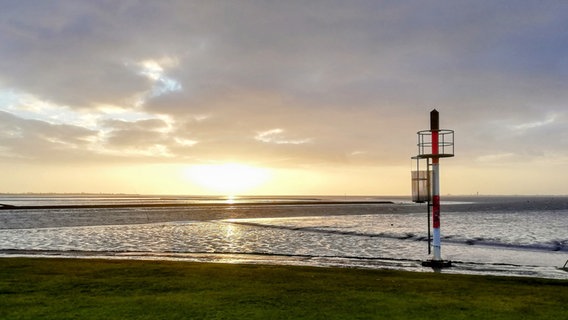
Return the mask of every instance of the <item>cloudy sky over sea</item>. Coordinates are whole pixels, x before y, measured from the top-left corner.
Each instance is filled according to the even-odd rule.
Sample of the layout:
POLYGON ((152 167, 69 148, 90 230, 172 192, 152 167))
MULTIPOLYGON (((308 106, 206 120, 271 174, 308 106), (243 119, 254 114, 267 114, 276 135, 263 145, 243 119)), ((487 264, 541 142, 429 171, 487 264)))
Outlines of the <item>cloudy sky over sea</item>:
POLYGON ((429 111, 439 109, 441 127, 455 130, 455 157, 441 160, 442 194, 568 194, 568 54, 568 1, 183 1, 22 1, 0 0, 0 168, 2 172, 1 192, 102 192, 203 194, 329 194, 402 195, 410 193, 411 156, 417 154, 416 131, 429 128, 429 111))

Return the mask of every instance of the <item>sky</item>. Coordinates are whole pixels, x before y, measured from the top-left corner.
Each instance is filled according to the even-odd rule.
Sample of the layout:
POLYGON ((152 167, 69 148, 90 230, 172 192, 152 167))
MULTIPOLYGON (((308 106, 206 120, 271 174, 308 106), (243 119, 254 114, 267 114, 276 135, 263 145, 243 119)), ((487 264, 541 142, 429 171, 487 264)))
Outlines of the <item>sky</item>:
POLYGON ((417 154, 417 131, 429 129, 429 112, 438 109, 441 128, 455 130, 454 157, 440 160, 441 194, 525 194, 568 195, 568 2, 559 0, 378 1, 187 1, 86 0, 82 1, 0 0, 0 192, 64 192, 223 195, 410 195, 412 158, 417 154))

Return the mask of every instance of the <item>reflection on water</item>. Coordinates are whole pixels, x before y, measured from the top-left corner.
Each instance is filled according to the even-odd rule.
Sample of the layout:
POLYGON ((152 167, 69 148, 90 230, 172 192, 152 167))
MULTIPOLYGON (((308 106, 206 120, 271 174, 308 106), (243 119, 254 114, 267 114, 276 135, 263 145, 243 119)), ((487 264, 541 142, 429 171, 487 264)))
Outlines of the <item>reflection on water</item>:
MULTIPOLYGON (((359 215, 258 219, 234 219, 203 221, 178 221, 154 223, 17 229, 3 229, 0 233, 0 248, 6 255, 16 249, 19 253, 41 252, 99 253, 107 256, 168 258, 228 262, 272 261, 278 263, 321 265, 355 266, 422 270, 419 261, 426 258, 427 246, 423 214, 383 214, 379 215, 359 215)), ((442 256, 457 262, 450 272, 472 272, 526 275, 568 279, 568 274, 555 268, 563 263, 567 256, 565 228, 547 227, 546 234, 535 241, 537 231, 525 232, 522 226, 509 226, 504 217, 493 215, 485 216, 486 222, 482 228, 466 227, 462 223, 471 217, 457 213, 446 217, 442 256)))

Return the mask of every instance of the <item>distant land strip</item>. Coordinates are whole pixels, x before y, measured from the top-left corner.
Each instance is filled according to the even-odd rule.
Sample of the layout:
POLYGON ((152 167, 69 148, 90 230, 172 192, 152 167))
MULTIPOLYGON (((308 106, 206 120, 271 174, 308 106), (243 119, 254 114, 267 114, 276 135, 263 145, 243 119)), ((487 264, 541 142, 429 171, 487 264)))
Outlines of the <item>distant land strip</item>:
POLYGON ((60 205, 31 205, 19 206, 3 204, 0 204, 0 210, 18 210, 41 209, 72 209, 95 208, 127 208, 150 207, 206 207, 213 206, 220 207, 243 206, 261 206, 284 205, 337 205, 341 204, 345 205, 358 204, 394 204, 394 201, 271 201, 267 202, 238 202, 232 203, 228 202, 218 203, 135 203, 113 204, 82 204, 60 205))

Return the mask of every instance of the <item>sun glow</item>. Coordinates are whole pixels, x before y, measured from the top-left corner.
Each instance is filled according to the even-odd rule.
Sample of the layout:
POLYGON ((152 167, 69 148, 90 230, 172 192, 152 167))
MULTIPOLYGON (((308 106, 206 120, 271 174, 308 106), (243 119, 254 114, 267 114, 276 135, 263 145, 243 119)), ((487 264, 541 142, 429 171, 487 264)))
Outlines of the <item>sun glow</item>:
POLYGON ((261 168, 235 163, 227 163, 223 164, 197 165, 189 167, 186 172, 188 179, 211 192, 217 194, 232 195, 243 194, 255 188, 260 186, 268 180, 271 175, 268 169, 261 168))

